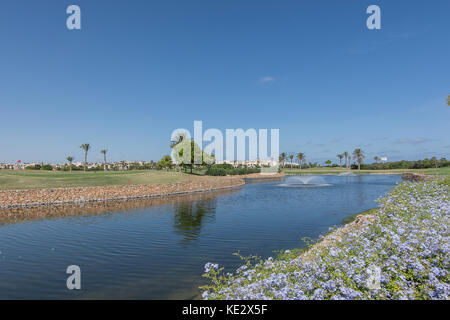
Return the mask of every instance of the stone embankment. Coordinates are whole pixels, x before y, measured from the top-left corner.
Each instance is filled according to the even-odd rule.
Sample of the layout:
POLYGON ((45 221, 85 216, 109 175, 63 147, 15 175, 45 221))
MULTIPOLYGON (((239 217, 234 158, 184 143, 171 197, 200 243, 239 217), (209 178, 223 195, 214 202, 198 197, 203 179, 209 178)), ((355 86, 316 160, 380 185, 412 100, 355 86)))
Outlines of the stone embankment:
POLYGON ((217 190, 225 189, 240 186, 245 184, 244 180, 239 177, 199 177, 190 181, 176 183, 144 185, 108 186, 98 187, 80 187, 45 189, 15 190, 0 190, 0 209, 6 208, 39 206, 53 204, 82 203, 101 201, 121 200, 147 198, 159 197, 163 196, 187 194, 217 190))
POLYGON ((422 182, 430 178, 431 177, 422 174, 412 173, 403 173, 401 176, 403 180, 417 182, 422 182))
POLYGON ((92 215, 120 212, 130 214, 138 210, 152 206, 168 204, 179 204, 188 201, 206 200, 215 198, 219 195, 231 194, 236 192, 236 188, 227 188, 208 192, 201 192, 172 196, 150 197, 135 199, 129 199, 118 201, 102 201, 77 203, 73 203, 61 205, 53 204, 41 206, 15 207, 0 209, 0 225, 11 224, 33 221, 43 219, 51 219, 92 215))
POLYGON ((281 179, 285 177, 285 173, 273 173, 275 174, 269 173, 252 173, 254 174, 249 174, 241 176, 242 177, 245 179, 258 180, 264 180, 281 179))

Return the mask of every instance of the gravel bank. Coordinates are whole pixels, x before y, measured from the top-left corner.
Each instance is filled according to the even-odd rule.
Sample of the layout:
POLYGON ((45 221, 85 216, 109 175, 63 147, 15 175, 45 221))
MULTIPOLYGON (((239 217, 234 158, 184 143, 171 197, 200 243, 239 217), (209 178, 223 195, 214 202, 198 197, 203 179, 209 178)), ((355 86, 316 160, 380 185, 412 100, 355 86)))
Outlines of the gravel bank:
POLYGON ((195 177, 194 179, 184 182, 164 184, 140 185, 89 187, 59 188, 51 189, 15 190, 0 190, 0 209, 19 207, 27 207, 47 205, 75 203, 83 203, 101 201, 124 200, 130 199, 151 198, 172 195, 190 194, 195 193, 230 188, 240 186, 245 184, 244 180, 239 177, 195 177))

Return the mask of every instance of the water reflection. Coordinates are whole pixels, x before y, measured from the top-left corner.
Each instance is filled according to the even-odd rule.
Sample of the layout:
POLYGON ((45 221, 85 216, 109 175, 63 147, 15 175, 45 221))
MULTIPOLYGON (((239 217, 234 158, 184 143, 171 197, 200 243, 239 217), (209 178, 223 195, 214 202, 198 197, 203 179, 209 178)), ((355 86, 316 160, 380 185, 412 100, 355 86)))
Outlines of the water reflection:
POLYGON ((198 238, 202 227, 205 223, 214 221, 216 209, 217 198, 212 198, 205 199, 183 202, 174 204, 174 224, 176 233, 183 236, 182 244, 188 244, 198 238))
POLYGON ((138 210, 153 206, 168 205, 173 204, 178 213, 175 219, 180 221, 174 223, 181 230, 201 224, 204 217, 207 213, 215 208, 215 204, 216 198, 220 195, 230 194, 239 190, 235 188, 188 195, 169 196, 165 197, 116 201, 96 202, 80 204, 75 204, 53 205, 32 207, 0 209, 0 226, 4 225, 28 222, 47 219, 68 218, 82 216, 97 215, 106 213, 111 214, 121 212, 132 214, 138 210))

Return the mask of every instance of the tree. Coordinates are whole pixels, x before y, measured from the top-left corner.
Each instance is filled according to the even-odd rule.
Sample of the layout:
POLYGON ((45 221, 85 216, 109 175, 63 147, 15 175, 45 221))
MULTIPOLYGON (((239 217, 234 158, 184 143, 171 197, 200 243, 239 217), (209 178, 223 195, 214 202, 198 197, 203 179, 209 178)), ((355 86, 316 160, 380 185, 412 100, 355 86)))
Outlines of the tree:
POLYGON ((364 152, 359 148, 358 148, 353 151, 353 156, 356 160, 358 164, 358 170, 360 170, 360 167, 362 163, 364 158, 365 158, 364 152))
POLYGON ((284 166, 284 164, 287 157, 287 155, 284 151, 282 154, 281 152, 279 159, 282 165, 283 168, 284 166))
POLYGON ((449 107, 450 105, 450 95, 448 95, 447 99, 447 103, 449 107))
POLYGON ((348 155, 348 164, 347 168, 350 168, 351 162, 351 157, 352 159, 351 155, 348 155))
POLYGON ((325 160, 325 164, 329 165, 328 166, 332 164, 332 161, 331 160, 327 160, 326 162, 325 160))
POLYGON ((297 156, 298 162, 299 160, 300 169, 301 169, 303 164, 305 163, 306 159, 305 155, 303 154, 305 153, 298 153, 297 156))
MULTIPOLYGON (((182 144, 183 140, 185 139, 186 135, 185 133, 178 133, 176 137, 172 140, 171 141, 170 147, 173 149, 173 148, 177 148, 179 158, 183 159, 183 148, 180 148, 178 145, 182 144)), ((175 161, 177 162, 176 164, 180 167, 186 171, 186 165, 183 160, 179 161, 175 161)))
POLYGON ((69 171, 72 172, 72 161, 75 159, 71 156, 69 156, 65 159, 69 162, 69 171))
POLYGON ((100 151, 104 156, 104 171, 108 170, 106 168, 106 154, 108 150, 104 149, 100 151))
POLYGON ((90 144, 86 143, 88 144, 83 144, 79 147, 84 150, 85 154, 84 161, 84 171, 86 171, 87 165, 87 157, 88 151, 89 151, 91 147, 90 144))
POLYGON ((295 155, 290 154, 289 157, 291 164, 291 170, 292 168, 292 163, 294 156, 295 155))
POLYGON ((162 157, 160 161, 156 164, 157 168, 162 169, 171 169, 173 166, 172 159, 170 155, 166 155, 162 157))
POLYGON ((436 170, 439 166, 439 159, 438 161, 436 157, 432 157, 430 160, 432 167, 436 168, 436 170))
POLYGON ((342 167, 342 160, 344 156, 343 154, 338 154, 337 156, 339 159, 339 165, 341 169, 342 167))
POLYGON ((376 156, 374 157, 375 163, 378 163, 379 159, 380 160, 378 156, 376 156))
POLYGON ((345 158, 346 167, 349 168, 349 161, 350 163, 349 159, 349 155, 347 151, 346 150, 343 154, 345 158))
POLYGON ((181 135, 180 134, 176 142, 172 141, 171 146, 173 150, 173 154, 175 163, 183 167, 190 166, 190 173, 192 173, 193 168, 195 164, 207 165, 209 166, 215 162, 215 156, 205 153, 200 147, 194 140, 188 139, 181 135), (199 164, 194 162, 199 161, 199 164))

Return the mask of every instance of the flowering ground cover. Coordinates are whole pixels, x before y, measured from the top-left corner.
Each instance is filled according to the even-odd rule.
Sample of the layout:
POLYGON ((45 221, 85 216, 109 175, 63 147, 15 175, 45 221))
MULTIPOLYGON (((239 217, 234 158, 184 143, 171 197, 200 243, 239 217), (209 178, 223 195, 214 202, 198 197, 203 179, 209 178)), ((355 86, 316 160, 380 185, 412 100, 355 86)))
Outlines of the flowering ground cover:
POLYGON ((450 177, 432 179, 422 183, 402 183, 380 201, 379 208, 373 214, 365 215, 346 226, 334 230, 318 243, 301 253, 288 250, 277 258, 259 259, 255 257, 246 258, 246 263, 236 270, 234 274, 226 273, 216 264, 209 263, 205 265, 205 277, 210 278, 210 284, 203 287, 203 299, 346 299, 448 299, 450 290, 449 279, 449 235, 448 228, 450 208, 450 177))

